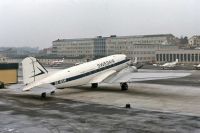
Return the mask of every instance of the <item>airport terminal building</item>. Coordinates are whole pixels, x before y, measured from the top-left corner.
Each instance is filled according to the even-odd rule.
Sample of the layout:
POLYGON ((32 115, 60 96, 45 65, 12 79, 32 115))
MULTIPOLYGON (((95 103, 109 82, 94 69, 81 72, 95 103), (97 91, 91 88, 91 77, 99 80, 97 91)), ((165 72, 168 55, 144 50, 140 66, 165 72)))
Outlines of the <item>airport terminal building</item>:
POLYGON ((70 39, 58 39, 54 41, 53 42, 52 53, 55 55, 64 56, 68 58, 80 58, 80 57, 84 58, 93 59, 102 57, 114 54, 126 54, 129 58, 133 59, 137 57, 139 62, 153 62, 156 60, 155 51, 162 49, 163 50, 167 49, 168 50, 172 50, 177 49, 179 48, 175 45, 177 41, 176 37, 171 34, 160 34, 156 35, 149 35, 127 36, 120 36, 112 35, 109 37, 105 37, 99 36, 95 38, 70 39))
POLYGON ((159 63, 171 62, 176 60, 177 59, 178 59, 180 63, 189 64, 199 64, 200 62, 200 50, 196 49, 179 49, 177 50, 166 51, 160 50, 161 51, 156 51, 156 62, 159 63))

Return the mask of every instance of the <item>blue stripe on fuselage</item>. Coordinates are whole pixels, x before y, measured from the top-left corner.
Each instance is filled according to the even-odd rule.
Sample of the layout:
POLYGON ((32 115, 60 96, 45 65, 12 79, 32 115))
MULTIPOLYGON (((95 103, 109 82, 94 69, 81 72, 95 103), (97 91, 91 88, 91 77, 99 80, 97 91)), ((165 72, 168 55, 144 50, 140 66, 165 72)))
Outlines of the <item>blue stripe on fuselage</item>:
POLYGON ((131 59, 127 59, 123 60, 119 62, 106 66, 98 69, 87 72, 82 74, 67 78, 57 81, 50 83, 53 85, 57 85, 71 81, 79 79, 93 74, 103 71, 107 69, 109 69, 113 67, 115 67, 129 61, 131 59))

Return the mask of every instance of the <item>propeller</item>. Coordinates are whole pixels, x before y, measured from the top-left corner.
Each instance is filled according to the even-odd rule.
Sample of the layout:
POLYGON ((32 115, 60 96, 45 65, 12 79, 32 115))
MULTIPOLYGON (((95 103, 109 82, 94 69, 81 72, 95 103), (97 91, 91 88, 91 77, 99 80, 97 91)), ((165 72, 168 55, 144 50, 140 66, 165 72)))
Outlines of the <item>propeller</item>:
POLYGON ((134 62, 132 59, 129 64, 128 62, 128 68, 130 72, 137 72, 139 68, 140 69, 145 65, 143 64, 139 64, 137 61, 137 57, 135 57, 134 62))

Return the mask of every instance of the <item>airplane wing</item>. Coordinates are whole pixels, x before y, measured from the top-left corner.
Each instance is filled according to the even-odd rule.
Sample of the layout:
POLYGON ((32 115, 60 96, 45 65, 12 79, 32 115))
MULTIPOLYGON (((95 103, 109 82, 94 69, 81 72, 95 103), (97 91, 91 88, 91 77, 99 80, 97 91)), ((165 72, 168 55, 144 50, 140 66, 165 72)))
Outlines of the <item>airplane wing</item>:
POLYGON ((124 73, 120 73, 112 77, 106 79, 105 82, 108 83, 113 83, 130 82, 143 81, 152 80, 165 79, 174 78, 178 78, 188 76, 191 74, 189 73, 158 73, 144 72, 140 72, 130 73, 126 72, 124 73))
POLYGON ((90 81, 90 83, 99 83, 103 81, 109 77, 115 74, 117 72, 114 70, 110 70, 102 74, 97 76, 90 81))

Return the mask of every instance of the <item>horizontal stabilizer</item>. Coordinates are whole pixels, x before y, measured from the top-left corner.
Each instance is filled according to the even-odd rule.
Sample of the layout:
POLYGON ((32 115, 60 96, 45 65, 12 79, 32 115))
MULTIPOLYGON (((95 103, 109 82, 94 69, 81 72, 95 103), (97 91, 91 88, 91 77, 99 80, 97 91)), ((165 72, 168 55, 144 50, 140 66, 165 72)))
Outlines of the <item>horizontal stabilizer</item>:
POLYGON ((41 85, 33 87, 27 90, 25 85, 25 88, 23 88, 23 91, 28 91, 34 94, 35 94, 50 93, 51 93, 51 92, 56 90, 56 87, 50 84, 41 84, 41 85))

